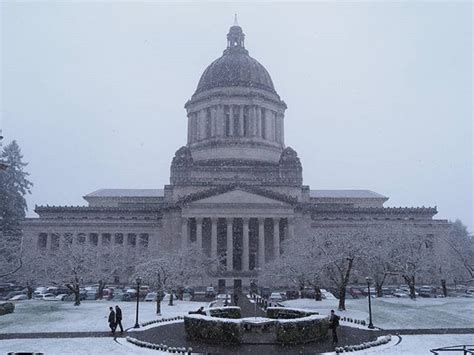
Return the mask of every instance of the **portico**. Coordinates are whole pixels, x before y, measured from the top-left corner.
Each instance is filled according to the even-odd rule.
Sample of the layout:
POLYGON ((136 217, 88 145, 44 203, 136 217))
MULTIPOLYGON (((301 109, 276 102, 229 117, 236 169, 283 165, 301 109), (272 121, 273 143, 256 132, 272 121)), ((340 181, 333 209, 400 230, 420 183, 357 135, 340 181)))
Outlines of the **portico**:
POLYGON ((294 237, 293 216, 293 209, 290 204, 238 189, 195 201, 182 209, 181 246, 185 248, 194 242, 207 255, 214 259, 219 259, 227 272, 246 272, 255 270, 263 267, 265 263, 280 257, 281 252, 281 245, 284 240, 294 237))

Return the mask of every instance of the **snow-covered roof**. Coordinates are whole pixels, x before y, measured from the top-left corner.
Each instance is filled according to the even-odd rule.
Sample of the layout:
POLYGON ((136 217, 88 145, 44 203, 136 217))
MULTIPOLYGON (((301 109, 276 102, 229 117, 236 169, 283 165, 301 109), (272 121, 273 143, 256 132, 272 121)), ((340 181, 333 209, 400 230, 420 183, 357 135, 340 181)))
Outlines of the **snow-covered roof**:
POLYGON ((164 189, 100 189, 86 195, 85 197, 164 197, 164 189))
POLYGON ((368 190, 350 190, 342 189, 340 190, 310 190, 310 197, 315 198, 378 198, 382 198, 387 199, 387 197, 372 191, 368 190))

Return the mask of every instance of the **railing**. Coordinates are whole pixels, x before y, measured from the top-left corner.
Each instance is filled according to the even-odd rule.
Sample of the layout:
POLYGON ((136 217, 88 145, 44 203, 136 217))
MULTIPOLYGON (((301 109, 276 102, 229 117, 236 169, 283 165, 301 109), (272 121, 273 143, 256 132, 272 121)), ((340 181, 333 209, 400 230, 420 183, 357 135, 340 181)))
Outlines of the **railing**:
POLYGON ((474 345, 457 345, 455 346, 451 346, 434 349, 430 349, 431 353, 436 355, 440 353, 441 352, 463 352, 463 355, 473 355, 474 353, 474 345))

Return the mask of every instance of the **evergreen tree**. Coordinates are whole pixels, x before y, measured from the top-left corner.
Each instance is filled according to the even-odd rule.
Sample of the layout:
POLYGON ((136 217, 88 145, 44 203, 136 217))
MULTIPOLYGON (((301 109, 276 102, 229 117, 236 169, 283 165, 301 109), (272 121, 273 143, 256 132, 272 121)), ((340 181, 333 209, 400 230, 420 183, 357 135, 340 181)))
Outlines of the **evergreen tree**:
POLYGON ((20 148, 15 140, 3 148, 0 159, 8 166, 7 169, 0 171, 0 230, 3 236, 7 237, 12 237, 15 239, 21 235, 21 223, 25 216, 27 208, 27 204, 24 196, 31 191, 32 183, 26 178, 30 175, 23 169, 28 165, 23 160, 23 156, 20 148))

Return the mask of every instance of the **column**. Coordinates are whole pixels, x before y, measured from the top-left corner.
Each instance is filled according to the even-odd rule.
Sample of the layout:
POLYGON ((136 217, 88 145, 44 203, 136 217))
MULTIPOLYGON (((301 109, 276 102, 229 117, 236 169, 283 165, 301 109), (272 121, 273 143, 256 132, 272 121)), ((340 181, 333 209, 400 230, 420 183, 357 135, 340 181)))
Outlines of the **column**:
POLYGON ((289 217, 288 220, 288 238, 290 239, 294 238, 294 219, 293 217, 289 217))
POLYGON ((217 225, 218 219, 216 218, 211 218, 211 257, 214 261, 217 257, 217 225))
POLYGON ((280 218, 274 218, 273 221, 273 239, 274 255, 274 259, 278 259, 280 255, 280 230, 279 226, 280 218))
POLYGON ((212 137, 216 137, 217 135, 217 124, 216 113, 217 115, 216 109, 217 108, 213 107, 211 109, 211 135, 212 137))
POLYGON ((242 266, 242 270, 244 271, 248 271, 249 269, 249 218, 243 218, 243 245, 242 266))
POLYGON ((103 233, 98 233, 98 238, 97 243, 99 244, 97 244, 99 251, 103 246, 103 233))
POLYGON ((233 269, 233 218, 229 218, 225 221, 227 221, 227 248, 226 267, 227 271, 232 271, 233 269))
POLYGON ((198 248, 202 250, 202 218, 196 218, 196 240, 198 248))
POLYGON ((260 107, 257 106, 256 109, 256 123, 257 137, 262 138, 262 133, 261 116, 261 111, 260 107))
POLYGON ((225 124, 224 109, 223 105, 218 105, 216 112, 216 136, 220 137, 224 137, 225 135, 225 124))
POLYGON ((257 136, 257 124, 256 107, 255 105, 251 105, 249 110, 250 122, 250 133, 251 137, 253 137, 257 136))
POLYGON ((233 107, 232 105, 229 105, 229 136, 234 136, 234 130, 233 132, 234 126, 233 107))
POLYGON ((181 246, 184 250, 187 247, 189 238, 188 229, 188 220, 187 218, 183 218, 182 221, 182 229, 181 242, 181 246))
POLYGON ((265 249, 264 228, 264 223, 265 219, 263 218, 259 218, 258 221, 259 226, 258 241, 258 264, 259 268, 263 268, 263 267, 265 263, 265 249))

